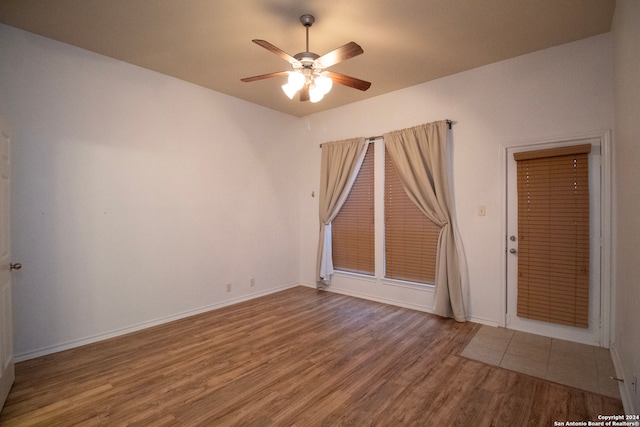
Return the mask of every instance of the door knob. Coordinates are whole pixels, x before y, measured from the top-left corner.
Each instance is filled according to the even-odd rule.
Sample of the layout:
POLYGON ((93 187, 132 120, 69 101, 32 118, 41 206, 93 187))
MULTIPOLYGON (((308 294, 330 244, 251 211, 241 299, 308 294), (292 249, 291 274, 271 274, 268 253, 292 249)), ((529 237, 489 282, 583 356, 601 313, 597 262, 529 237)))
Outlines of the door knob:
POLYGON ((10 263, 10 270, 20 270, 22 267, 23 266, 19 263, 10 263))
POLYGON ((515 254, 517 252, 515 248, 512 248, 508 251, 512 254, 515 254))

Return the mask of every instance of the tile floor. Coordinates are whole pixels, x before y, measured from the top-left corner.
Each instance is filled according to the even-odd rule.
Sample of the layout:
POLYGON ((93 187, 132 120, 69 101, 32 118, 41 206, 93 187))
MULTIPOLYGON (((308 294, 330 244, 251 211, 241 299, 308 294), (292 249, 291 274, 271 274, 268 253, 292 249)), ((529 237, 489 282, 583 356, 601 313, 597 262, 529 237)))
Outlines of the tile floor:
POLYGON ((610 377, 616 376, 609 350, 602 348, 505 329, 492 327, 483 325, 460 355, 465 357, 562 384, 620 399, 618 383, 610 377))

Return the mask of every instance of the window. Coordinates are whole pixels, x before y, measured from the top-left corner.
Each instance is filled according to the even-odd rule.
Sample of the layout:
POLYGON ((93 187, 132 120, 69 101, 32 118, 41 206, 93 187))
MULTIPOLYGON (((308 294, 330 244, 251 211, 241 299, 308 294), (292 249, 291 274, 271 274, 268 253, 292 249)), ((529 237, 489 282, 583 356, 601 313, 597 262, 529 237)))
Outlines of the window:
POLYGON ((435 284, 435 279, 437 244, 441 228, 428 219, 409 198, 404 191, 399 176, 394 167, 389 155, 385 152, 385 247, 385 278, 421 283, 435 284))
MULTIPOLYGON (((400 182, 399 177, 388 155, 384 155, 384 162, 380 160, 384 165, 384 194, 379 194, 379 198, 384 196, 385 278, 424 284, 434 284, 436 260, 437 244, 441 228, 428 219, 407 196, 400 182)), ((363 163, 350 194, 332 224, 332 244, 334 268, 339 271, 375 276, 375 192, 374 171, 375 167, 374 144, 369 144, 363 163)))
POLYGON ((375 275, 374 204, 374 144, 369 144, 363 163, 349 195, 332 224, 332 239, 333 265, 336 270, 371 275, 375 275))

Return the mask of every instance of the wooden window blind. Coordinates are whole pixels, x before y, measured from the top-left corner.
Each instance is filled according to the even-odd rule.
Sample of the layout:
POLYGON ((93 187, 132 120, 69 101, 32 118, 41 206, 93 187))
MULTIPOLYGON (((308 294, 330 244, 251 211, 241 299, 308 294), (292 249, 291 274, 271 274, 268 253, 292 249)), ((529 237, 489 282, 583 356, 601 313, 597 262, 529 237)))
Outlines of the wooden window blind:
POLYGON ((515 153, 514 157, 517 163, 518 221, 518 261, 517 316, 577 327, 588 328, 589 284, 589 208, 588 157, 591 148, 590 144, 554 149, 515 153))
POLYGON ((389 155, 385 152, 385 277, 392 279, 428 284, 435 284, 437 244, 441 228, 428 219, 409 198, 404 191, 398 175, 389 155))
POLYGON ((332 245, 334 269, 342 271, 371 275, 375 275, 374 206, 374 144, 369 144, 363 163, 349 195, 332 224, 332 245))

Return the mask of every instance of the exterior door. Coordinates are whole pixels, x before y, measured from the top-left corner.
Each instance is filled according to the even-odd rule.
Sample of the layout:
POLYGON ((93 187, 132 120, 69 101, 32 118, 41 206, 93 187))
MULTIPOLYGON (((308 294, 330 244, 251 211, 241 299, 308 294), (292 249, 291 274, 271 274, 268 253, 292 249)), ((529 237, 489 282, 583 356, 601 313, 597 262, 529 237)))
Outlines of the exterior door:
POLYGON ((601 329, 601 195, 600 181, 601 161, 601 138, 585 138, 576 140, 530 146, 508 148, 506 152, 507 192, 507 233, 506 237, 507 299, 506 327, 512 329, 540 335, 593 345, 604 345, 601 329), (591 152, 588 156, 589 174, 589 290, 588 317, 588 327, 576 327, 518 316, 518 214, 517 165, 514 159, 514 153, 581 144, 591 144, 591 152))
POLYGON ((10 159, 9 155, 10 141, 6 122, 0 117, 0 200, 0 323, 0 409, 5 401, 15 378, 14 367, 13 342, 12 299, 12 277, 11 270, 17 266, 11 266, 10 205, 10 159))

